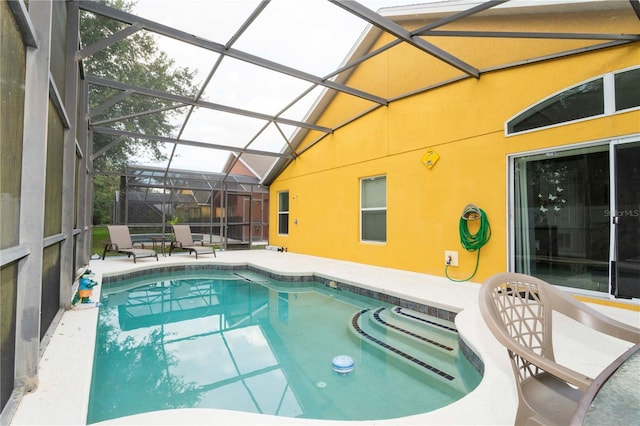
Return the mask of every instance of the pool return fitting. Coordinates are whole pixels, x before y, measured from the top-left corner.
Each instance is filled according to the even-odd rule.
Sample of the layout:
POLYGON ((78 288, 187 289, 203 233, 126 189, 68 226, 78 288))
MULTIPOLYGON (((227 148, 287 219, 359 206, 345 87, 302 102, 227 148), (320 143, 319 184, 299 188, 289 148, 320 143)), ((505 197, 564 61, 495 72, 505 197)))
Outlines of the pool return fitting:
POLYGON ((481 209, 473 204, 467 204, 463 210, 459 223, 460 242, 463 248, 470 252, 477 251, 477 258, 475 268, 473 272, 468 278, 459 280, 451 278, 448 274, 449 262, 445 265, 445 276, 450 280, 456 282, 462 282, 467 281, 474 277, 478 269, 480 257, 480 249, 490 240, 491 234, 491 228, 485 212, 481 209), (478 230, 473 234, 469 229, 469 222, 479 221, 478 230))

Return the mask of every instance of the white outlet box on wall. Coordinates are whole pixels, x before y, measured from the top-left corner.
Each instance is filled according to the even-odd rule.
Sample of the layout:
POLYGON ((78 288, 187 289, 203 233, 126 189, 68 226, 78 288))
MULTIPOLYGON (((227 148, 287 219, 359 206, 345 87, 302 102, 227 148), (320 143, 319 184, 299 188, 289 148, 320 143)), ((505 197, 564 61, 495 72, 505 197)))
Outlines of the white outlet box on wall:
POLYGON ((445 253, 445 265, 453 266, 455 267, 459 266, 458 251, 450 251, 446 250, 445 253))

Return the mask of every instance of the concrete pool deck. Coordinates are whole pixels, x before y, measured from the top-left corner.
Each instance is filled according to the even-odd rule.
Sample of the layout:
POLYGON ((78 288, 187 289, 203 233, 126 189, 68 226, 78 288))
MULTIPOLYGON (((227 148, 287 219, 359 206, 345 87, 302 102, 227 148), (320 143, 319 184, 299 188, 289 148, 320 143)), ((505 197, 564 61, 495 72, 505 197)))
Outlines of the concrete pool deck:
MULTIPOLYGON (((457 312, 456 325, 461 336, 484 362, 485 372, 480 385, 471 393, 455 403, 432 412, 398 419, 343 422, 288 418, 212 409, 187 409, 153 412, 112 420, 101 424, 164 425, 170 424, 281 425, 344 424, 355 425, 513 425, 517 403, 516 389, 506 350, 493 338, 480 315, 477 303, 479 285, 475 283, 456 283, 441 277, 310 256, 264 250, 217 252, 217 258, 205 254, 198 259, 183 253, 167 257, 139 259, 136 264, 125 256, 92 261, 90 267, 99 283, 104 275, 184 263, 248 265, 283 275, 312 274, 390 294, 457 312)), ((23 397, 12 421, 11 425, 77 425, 86 423, 98 309, 91 305, 65 311, 59 325, 54 330, 39 367, 39 388, 23 397)), ((564 318, 558 318, 554 325, 554 349, 558 362, 594 377, 632 344, 595 333, 564 318)), ((597 304, 590 305, 614 319, 639 327, 640 311, 597 304)), ((100 285, 94 288, 93 300, 99 300, 100 285)))

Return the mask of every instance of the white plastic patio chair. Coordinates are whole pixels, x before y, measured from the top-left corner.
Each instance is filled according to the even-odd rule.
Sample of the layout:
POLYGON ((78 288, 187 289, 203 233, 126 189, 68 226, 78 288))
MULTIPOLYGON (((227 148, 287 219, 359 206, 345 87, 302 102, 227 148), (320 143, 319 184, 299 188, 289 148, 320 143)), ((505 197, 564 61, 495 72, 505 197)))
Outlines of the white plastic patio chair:
POLYGON ((597 331, 634 343, 640 342, 640 329, 611 319, 542 280, 527 275, 511 273, 501 273, 490 278, 481 286, 479 297, 479 305, 482 316, 495 337, 507 349, 516 381, 519 401, 515 425, 569 425, 580 399, 593 379, 555 362, 552 338, 552 315, 555 310, 597 331))

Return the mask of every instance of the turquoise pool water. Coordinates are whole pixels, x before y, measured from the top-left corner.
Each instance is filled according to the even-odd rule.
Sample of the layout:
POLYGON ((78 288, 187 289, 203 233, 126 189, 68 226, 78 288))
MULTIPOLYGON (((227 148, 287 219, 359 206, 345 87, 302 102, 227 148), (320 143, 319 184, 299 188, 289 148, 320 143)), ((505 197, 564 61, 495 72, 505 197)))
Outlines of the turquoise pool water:
POLYGON ((480 376, 458 349, 457 338, 453 323, 312 282, 302 284, 277 281, 251 271, 209 271, 204 272, 183 272, 144 277, 102 286, 102 292, 88 418, 90 423, 151 411, 179 408, 216 408, 291 417, 336 420, 368 420, 393 418, 428 412, 456 401, 478 385, 480 376), (331 362, 336 355, 348 355, 356 363, 353 371, 345 375, 332 371, 331 362))

